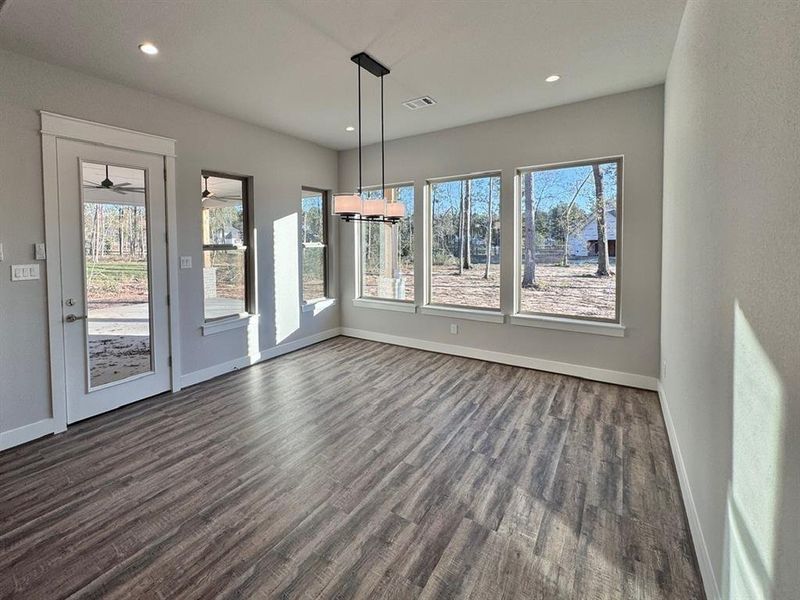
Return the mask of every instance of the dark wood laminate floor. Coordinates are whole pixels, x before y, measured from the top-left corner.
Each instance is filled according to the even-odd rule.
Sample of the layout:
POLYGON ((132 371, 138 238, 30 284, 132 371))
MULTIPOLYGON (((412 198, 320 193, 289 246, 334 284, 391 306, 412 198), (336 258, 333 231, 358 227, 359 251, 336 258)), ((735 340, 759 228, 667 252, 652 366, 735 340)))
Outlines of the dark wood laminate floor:
POLYGON ((478 599, 703 598, 702 590, 656 394, 535 371, 340 337, 186 390, 140 403, 71 427, 67 433, 0 454, 0 598, 473 598, 478 599))

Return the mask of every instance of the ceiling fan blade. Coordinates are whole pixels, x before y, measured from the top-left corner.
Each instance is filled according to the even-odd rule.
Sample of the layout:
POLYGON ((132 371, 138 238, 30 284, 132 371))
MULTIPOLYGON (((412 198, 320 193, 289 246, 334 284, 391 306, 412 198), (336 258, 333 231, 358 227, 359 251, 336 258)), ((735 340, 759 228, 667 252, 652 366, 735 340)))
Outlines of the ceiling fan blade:
POLYGON ((129 186, 132 184, 129 182, 124 182, 119 184, 118 184, 114 187, 118 187, 129 186))

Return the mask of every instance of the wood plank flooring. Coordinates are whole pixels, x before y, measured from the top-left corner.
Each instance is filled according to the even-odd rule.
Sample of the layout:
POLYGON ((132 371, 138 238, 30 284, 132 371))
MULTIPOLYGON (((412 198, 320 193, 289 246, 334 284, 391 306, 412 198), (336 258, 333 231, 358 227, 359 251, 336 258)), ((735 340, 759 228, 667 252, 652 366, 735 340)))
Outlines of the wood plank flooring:
POLYGON ((173 394, 151 399, 70 427, 69 432, 0 454, 0 598, 406 598, 535 599, 704 598, 657 398, 654 393, 535 371, 340 337, 173 394))

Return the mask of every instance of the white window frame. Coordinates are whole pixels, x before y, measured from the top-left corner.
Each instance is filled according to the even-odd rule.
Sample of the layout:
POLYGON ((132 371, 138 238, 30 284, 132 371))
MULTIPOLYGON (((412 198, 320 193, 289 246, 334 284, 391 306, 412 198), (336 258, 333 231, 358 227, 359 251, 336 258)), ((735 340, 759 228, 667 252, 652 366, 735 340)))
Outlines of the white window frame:
MULTIPOLYGON (((414 313, 417 309, 414 298, 404 300, 363 295, 363 268, 362 259, 363 222, 357 222, 354 231, 355 237, 354 241, 356 273, 354 278, 355 282, 355 290, 353 305, 360 308, 382 309, 399 312, 414 313)), ((412 181, 398 182, 382 186, 387 189, 410 187, 414 194, 414 201, 415 213, 417 204, 415 183, 412 181)), ((363 186, 361 192, 369 192, 381 189, 380 185, 363 186)), ((416 275, 418 267, 418 259, 415 252, 413 261, 414 269, 413 281, 416 281, 416 275)), ((415 240, 418 234, 415 226, 414 231, 415 240)), ((413 225, 414 215, 411 215, 413 225)))
POLYGON ((251 176, 212 170, 203 169, 200 176, 237 180, 242 181, 243 196, 242 200, 244 217, 244 231, 246 238, 243 246, 227 245, 202 244, 202 257, 207 250, 243 250, 245 285, 245 308, 244 312, 228 314, 212 318, 205 318, 205 294, 203 294, 203 324, 201 328, 203 337, 242 327, 247 327, 251 319, 257 315, 255 253, 253 247, 253 209, 252 196, 254 187, 253 180, 251 176))
POLYGON ((300 242, 300 295, 302 311, 316 313, 326 307, 334 304, 331 297, 331 259, 329 221, 328 211, 330 210, 328 190, 307 186, 301 186, 301 198, 300 215, 302 221, 303 207, 302 209, 303 191, 318 194, 322 197, 322 228, 323 242, 300 242), (305 299, 304 294, 303 277, 305 253, 305 248, 323 248, 324 252, 323 257, 323 295, 317 298, 305 299))
MULTIPOLYGON (((424 305, 420 307, 420 312, 424 314, 454 318, 495 323, 504 323, 505 315, 502 310, 502 305, 495 309, 491 308, 463 305, 443 304, 432 302, 432 266, 433 234, 432 185, 446 182, 496 177, 500 180, 500 188, 498 196, 498 205, 499 219, 501 223, 503 219, 502 186, 502 172, 499 168, 485 171, 442 177, 426 179, 424 199, 424 236, 425 240, 424 273, 424 305)), ((501 274, 500 285, 502 303, 502 291, 503 283, 501 274)), ((503 257, 501 253, 500 265, 501 273, 503 257)))
POLYGON ((621 337, 626 333, 622 320, 622 289, 624 240, 623 229, 624 213, 623 209, 624 189, 624 155, 613 155, 612 156, 546 164, 517 168, 515 175, 514 206, 514 254, 513 259, 514 313, 509 318, 510 324, 621 337), (523 225, 521 216, 522 198, 522 177, 525 173, 590 165, 591 164, 617 162, 617 185, 615 269, 615 317, 611 319, 604 319, 574 315, 525 311, 521 311, 522 295, 521 253, 522 247, 522 229, 523 225))

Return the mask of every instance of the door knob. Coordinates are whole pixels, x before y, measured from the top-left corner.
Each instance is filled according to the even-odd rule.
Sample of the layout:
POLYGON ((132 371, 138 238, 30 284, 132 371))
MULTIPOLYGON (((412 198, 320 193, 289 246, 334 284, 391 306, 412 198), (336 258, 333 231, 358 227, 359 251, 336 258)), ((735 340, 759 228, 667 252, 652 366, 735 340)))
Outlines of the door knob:
POLYGON ((74 314, 70 314, 66 315, 64 320, 69 323, 76 322, 76 321, 86 319, 87 317, 86 315, 80 316, 78 316, 74 314))

